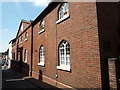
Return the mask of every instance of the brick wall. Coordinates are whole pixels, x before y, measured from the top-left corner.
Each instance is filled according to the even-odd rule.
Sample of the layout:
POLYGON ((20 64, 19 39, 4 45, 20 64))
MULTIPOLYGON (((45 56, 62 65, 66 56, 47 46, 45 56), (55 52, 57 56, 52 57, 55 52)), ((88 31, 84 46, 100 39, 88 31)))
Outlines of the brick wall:
POLYGON ((116 63, 116 58, 110 58, 108 59, 109 69, 109 76, 110 84, 110 88, 112 89, 115 88, 113 89, 117 88, 117 84, 116 75, 116 66, 115 61, 116 63))
POLYGON ((100 59, 98 35, 97 20, 96 3, 69 3, 70 17, 64 21, 59 23, 60 24, 56 24, 57 18, 57 14, 59 6, 48 14, 44 19, 45 21, 45 32, 39 35, 38 33, 39 31, 38 26, 39 28, 39 23, 36 24, 33 29, 33 70, 34 72, 39 74, 39 70, 41 70, 43 75, 44 75, 54 80, 56 80, 67 85, 77 88, 101 88, 101 83, 100 64, 100 59), (66 40, 69 42, 71 51, 71 72, 69 72, 61 70, 57 70, 58 60, 58 48, 59 44, 62 40, 66 40), (42 67, 37 65, 39 61, 39 51, 40 45, 44 45, 45 51, 45 67, 42 67), (56 75, 58 75, 58 78, 56 78, 56 75))
POLYGON ((23 31, 19 30, 18 31, 18 35, 16 39, 16 45, 14 47, 12 52, 15 52, 16 56, 15 56, 17 61, 20 62, 18 66, 19 70, 20 68, 20 63, 22 63, 21 72, 25 74, 25 75, 29 75, 29 73, 31 70, 30 71, 31 67, 31 27, 30 27, 25 31, 24 31, 28 26, 30 24, 23 22, 22 21, 20 25, 23 24, 23 31), (24 60, 25 54, 24 56, 25 50, 27 50, 27 63, 24 62, 24 60), (20 53, 19 49, 22 48, 21 53, 22 51, 22 58, 20 61, 20 53), (25 35, 27 31, 28 35, 27 41, 25 41, 25 35), (20 41, 18 43, 18 38, 20 40, 21 38, 22 37, 23 37, 21 43, 20 42, 20 41))
MULTIPOLYGON (((37 19, 35 23, 36 23, 33 27, 33 38, 31 38, 32 34, 31 32, 32 28, 31 27, 26 31, 19 37, 17 38, 16 42, 16 44, 21 37, 22 36, 24 36, 25 32, 28 32, 28 39, 27 41, 20 44, 18 44, 18 47, 16 51, 18 52, 18 48, 23 47, 22 54, 24 60, 24 52, 26 48, 28 51, 28 62, 26 63, 29 67, 30 70, 31 68, 31 62, 32 64, 32 76, 38 79, 44 78, 42 80, 48 81, 48 82, 60 87, 64 87, 68 85, 69 86, 75 88, 110 88, 109 77, 109 71, 108 58, 114 57, 118 57, 119 53, 118 52, 118 32, 117 28, 118 24, 118 4, 116 3, 99 3, 91 2, 93 3, 88 2, 76 3, 71 2, 70 4, 69 2, 69 7, 70 17, 65 20, 59 23, 55 23, 58 19, 58 10, 60 6, 59 4, 55 9, 51 11, 45 10, 49 12, 43 19, 45 22, 45 30, 43 33, 39 34, 39 29, 40 21, 39 16, 37 19), (59 58, 58 51, 58 47, 60 43, 62 40, 66 40, 70 45, 70 61, 71 71, 59 70, 57 69, 59 58), (45 50, 45 66, 41 66, 37 64, 40 62, 39 55, 39 50, 41 45, 43 45, 45 50), (33 42, 30 41, 33 39, 33 42), (32 46, 32 42, 33 44, 33 49, 32 46)), ((16 54, 17 59, 20 60, 20 53, 16 54)), ((26 72, 26 66, 22 68, 22 72, 26 72)), ((21 31, 17 34, 20 35, 21 31)), ((113 69, 112 67, 111 70, 113 69)))

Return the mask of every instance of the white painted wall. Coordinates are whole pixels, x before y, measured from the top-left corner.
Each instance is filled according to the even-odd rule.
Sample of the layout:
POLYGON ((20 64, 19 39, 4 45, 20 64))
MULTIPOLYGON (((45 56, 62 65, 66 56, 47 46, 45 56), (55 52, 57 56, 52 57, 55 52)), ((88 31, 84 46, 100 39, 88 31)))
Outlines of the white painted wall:
POLYGON ((9 59, 12 59, 12 41, 9 45, 9 59))
POLYGON ((12 41, 9 45, 9 50, 7 60, 8 58, 8 68, 11 68, 11 64, 12 56, 12 41))

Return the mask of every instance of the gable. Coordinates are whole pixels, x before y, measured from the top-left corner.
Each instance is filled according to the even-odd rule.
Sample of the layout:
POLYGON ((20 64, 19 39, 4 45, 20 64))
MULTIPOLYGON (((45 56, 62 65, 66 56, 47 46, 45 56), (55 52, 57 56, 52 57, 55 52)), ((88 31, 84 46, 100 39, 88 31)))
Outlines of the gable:
POLYGON ((16 37, 20 35, 30 24, 31 23, 24 20, 22 20, 19 27, 16 37))

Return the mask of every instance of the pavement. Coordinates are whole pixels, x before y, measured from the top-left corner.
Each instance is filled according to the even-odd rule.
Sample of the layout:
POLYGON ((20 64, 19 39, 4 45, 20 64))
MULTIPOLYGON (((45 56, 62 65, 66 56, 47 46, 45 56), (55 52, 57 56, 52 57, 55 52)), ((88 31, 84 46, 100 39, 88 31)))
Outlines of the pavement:
POLYGON ((6 70, 2 70, 2 90, 10 89, 21 88, 25 89, 23 88, 28 89, 34 89, 43 90, 43 89, 39 87, 34 85, 35 84, 32 84, 26 80, 22 77, 19 76, 16 72, 11 69, 4 69, 6 70))
POLYGON ((49 84, 41 81, 42 80, 35 79, 32 77, 25 77, 22 73, 14 71, 15 70, 9 69, 3 69, 2 72, 2 90, 4 90, 8 89, 6 90, 11 89, 22 89, 20 90, 26 89, 24 90, 28 89, 26 90, 31 89, 35 90, 33 89, 37 90, 35 89, 40 90, 47 90, 45 89, 50 90, 48 89, 52 90, 50 89, 55 90, 62 90, 49 84))

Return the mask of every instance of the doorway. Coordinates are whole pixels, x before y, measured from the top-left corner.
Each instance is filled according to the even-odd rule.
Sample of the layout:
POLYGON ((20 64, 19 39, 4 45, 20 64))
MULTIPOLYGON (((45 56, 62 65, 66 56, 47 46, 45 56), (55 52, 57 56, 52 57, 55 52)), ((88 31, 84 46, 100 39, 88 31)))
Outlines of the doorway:
POLYGON ((22 61, 23 59, 22 48, 20 48, 20 53, 19 51, 20 59, 20 63, 19 61, 20 67, 19 69, 21 73, 22 71, 22 61))

